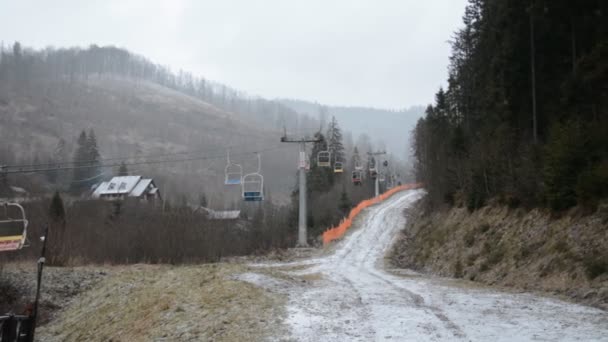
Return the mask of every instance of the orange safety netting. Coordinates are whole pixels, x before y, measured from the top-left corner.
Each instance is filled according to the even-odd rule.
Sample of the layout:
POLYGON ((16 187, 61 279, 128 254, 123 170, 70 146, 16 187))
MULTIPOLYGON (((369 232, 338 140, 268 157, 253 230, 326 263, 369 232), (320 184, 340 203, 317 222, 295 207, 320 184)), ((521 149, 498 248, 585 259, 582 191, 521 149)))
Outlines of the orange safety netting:
POLYGON ((342 237, 350 227, 356 216, 364 209, 370 206, 381 202, 387 199, 396 193, 401 191, 419 188, 421 185, 417 183, 413 183, 396 187, 376 197, 366 200, 364 200, 351 210, 348 216, 342 220, 338 226, 326 230, 323 234, 323 244, 326 245, 331 242, 342 237))

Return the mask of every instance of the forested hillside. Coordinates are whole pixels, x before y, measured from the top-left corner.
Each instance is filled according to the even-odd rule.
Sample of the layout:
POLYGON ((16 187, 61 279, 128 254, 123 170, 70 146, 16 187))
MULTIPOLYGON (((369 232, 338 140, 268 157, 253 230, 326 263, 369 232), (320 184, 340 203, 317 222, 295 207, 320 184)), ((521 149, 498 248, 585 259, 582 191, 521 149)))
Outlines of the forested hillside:
MULTIPOLYGON (((287 202, 295 180, 296 152, 293 147, 278 143, 284 129, 313 132, 319 128, 318 120, 298 114, 277 102, 250 96, 227 87, 183 72, 176 73, 122 49, 108 47, 32 50, 15 43, 10 47, 2 47, 0 53, 0 165, 36 164, 46 167, 73 160, 80 131, 94 131, 101 159, 125 160, 130 163, 146 160, 146 156, 158 156, 154 159, 200 159, 176 163, 167 162, 131 167, 129 172, 154 178, 168 198, 197 202, 200 195, 205 192, 212 205, 220 208, 233 206, 240 196, 237 189, 225 189, 223 183, 226 149, 231 147, 235 162, 243 164, 247 171, 255 169, 257 160, 251 151, 262 151, 262 167, 268 179, 267 190, 277 200, 287 202)), ((69 170, 52 176, 53 189, 48 190, 46 175, 38 174, 8 176, 11 184, 23 187, 31 193, 47 193, 55 189, 66 190, 74 187, 74 175, 69 170)), ((105 168, 93 179, 81 179, 89 184, 117 174, 117 168, 105 168)))
POLYGON ((608 195, 608 58, 608 3, 604 1, 543 1, 471 0, 466 10, 463 28, 454 34, 447 89, 437 91, 435 103, 427 108, 425 117, 419 121, 414 132, 414 145, 418 178, 427 185, 430 202, 435 206, 443 203, 465 205, 470 209, 479 208, 495 197, 510 205, 546 206, 559 211, 579 204, 591 208, 608 195))

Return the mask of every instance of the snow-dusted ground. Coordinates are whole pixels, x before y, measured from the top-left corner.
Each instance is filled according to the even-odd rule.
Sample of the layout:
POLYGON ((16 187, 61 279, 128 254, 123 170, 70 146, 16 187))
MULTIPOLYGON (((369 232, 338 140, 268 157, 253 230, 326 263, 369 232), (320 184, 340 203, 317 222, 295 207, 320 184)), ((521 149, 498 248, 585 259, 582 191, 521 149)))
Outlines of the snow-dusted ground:
POLYGON ((287 321, 291 335, 287 339, 301 341, 452 341, 608 341, 608 313, 601 310, 528 294, 511 294, 474 286, 470 283, 426 276, 410 272, 399 276, 383 269, 383 258, 393 239, 404 226, 403 209, 412 204, 422 195, 422 191, 408 191, 397 194, 383 203, 368 209, 357 219, 350 234, 338 244, 331 255, 295 263, 265 265, 273 268, 280 266, 285 268, 285 275, 311 279, 303 284, 291 285, 286 281, 255 273, 244 274, 241 279, 289 295, 287 321))

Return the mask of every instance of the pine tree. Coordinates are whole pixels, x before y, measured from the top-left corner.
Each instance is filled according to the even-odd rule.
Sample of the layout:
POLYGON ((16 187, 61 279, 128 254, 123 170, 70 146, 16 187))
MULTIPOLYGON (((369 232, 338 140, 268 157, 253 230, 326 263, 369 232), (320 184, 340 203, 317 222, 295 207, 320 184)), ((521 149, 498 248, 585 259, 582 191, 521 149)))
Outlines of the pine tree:
POLYGON ((321 132, 317 132, 314 137, 320 142, 314 142, 311 154, 311 168, 307 175, 307 184, 310 192, 326 192, 331 190, 334 181, 333 176, 333 169, 328 167, 319 167, 317 163, 317 157, 320 151, 327 151, 328 147, 327 142, 324 136, 321 132))
POLYGON ((99 172, 99 160, 100 156, 97 144, 97 141, 95 133, 93 129, 90 129, 87 137, 86 146, 87 162, 92 167, 88 169, 88 178, 95 177, 99 172))
POLYGON ((63 201, 58 191, 57 190, 51 200, 51 203, 49 209, 49 217, 52 222, 61 222, 65 220, 65 211, 63 201))
POLYGON ((335 162, 340 162, 345 163, 345 159, 344 148, 342 140, 343 139, 341 130, 335 117, 336 116, 332 116, 332 119, 329 125, 327 135, 328 144, 328 148, 331 154, 331 161, 332 165, 335 165, 335 162))
POLYGON ((87 191, 97 182, 99 177, 100 171, 99 164, 100 166, 100 156, 98 148, 96 136, 94 130, 90 129, 87 137, 86 146, 86 165, 90 167, 85 168, 86 177, 82 184, 83 190, 87 191))
POLYGON ((199 196, 199 205, 203 207, 207 207, 208 205, 208 201, 206 196, 204 192, 200 192, 202 193, 199 196))
POLYGON ((82 183, 87 177, 87 169, 83 167, 85 162, 88 161, 87 143, 87 139, 86 132, 82 130, 77 141, 77 146, 74 154, 73 161, 75 167, 73 171, 72 181, 70 185, 70 191, 74 194, 80 194, 83 189, 82 183))
POLYGON ((49 265, 59 266, 64 265, 68 258, 67 252, 68 250, 68 246, 66 246, 66 237, 65 232, 66 228, 65 211, 64 203, 58 191, 54 195, 52 198, 48 213, 49 217, 48 257, 49 261, 48 260, 49 265))
POLYGON ((129 172, 126 163, 123 161, 122 161, 118 171, 118 176, 128 176, 129 174, 129 172))
POLYGON ((346 189, 344 185, 340 196, 339 209, 342 212, 343 216, 347 216, 349 212, 352 207, 352 203, 346 191, 346 189))

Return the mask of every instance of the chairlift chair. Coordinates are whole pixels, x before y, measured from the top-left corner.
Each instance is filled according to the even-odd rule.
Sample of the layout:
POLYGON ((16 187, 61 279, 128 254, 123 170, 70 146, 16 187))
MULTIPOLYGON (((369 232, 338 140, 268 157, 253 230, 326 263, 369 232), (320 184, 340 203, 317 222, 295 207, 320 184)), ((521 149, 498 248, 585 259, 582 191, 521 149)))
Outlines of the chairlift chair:
POLYGON ((4 217, 0 221, 0 252, 18 250, 24 247, 26 242, 28 222, 24 208, 18 203, 7 202, 0 205, 4 207, 4 217), (19 213, 19 218, 14 218, 10 217, 9 210, 10 207, 17 208, 17 212, 19 213))
POLYGON ((343 163, 341 162, 335 162, 334 165, 334 173, 343 173, 344 169, 343 167, 343 163))
POLYGON ((230 162, 230 150, 227 153, 227 164, 225 168, 225 185, 239 185, 242 183, 243 173, 243 169, 241 165, 230 162))
POLYGON ((354 170, 356 171, 352 171, 352 181, 354 185, 362 185, 362 172, 359 170, 354 170))
POLYGON ((375 172, 377 172, 376 163, 376 162, 375 158, 372 157, 369 161, 369 169, 370 173, 375 172))
POLYGON ((264 180, 262 175, 258 173, 252 173, 244 176, 242 181, 243 193, 243 199, 248 202, 255 201, 261 201, 264 199, 263 192, 263 184, 264 180))
POLYGON ((243 171, 242 166, 241 166, 237 164, 230 164, 226 166, 225 171, 225 185, 240 185, 242 181, 242 177, 243 171))
POLYGON ((363 170, 363 167, 359 158, 357 157, 355 157, 354 160, 354 166, 355 170, 359 170, 357 171, 363 170))
POLYGON ((392 189, 394 186, 394 177, 393 175, 389 175, 387 179, 387 186, 386 184, 387 189, 392 189))
POLYGON ((317 165, 320 167, 331 167, 331 155, 330 151, 319 151, 317 157, 317 165))
POLYGON ((262 201, 264 198, 263 192, 264 186, 264 179, 260 172, 261 172, 261 158, 259 154, 257 154, 258 160, 258 168, 257 172, 247 174, 243 176, 242 181, 242 196, 245 202, 249 202, 262 201))

